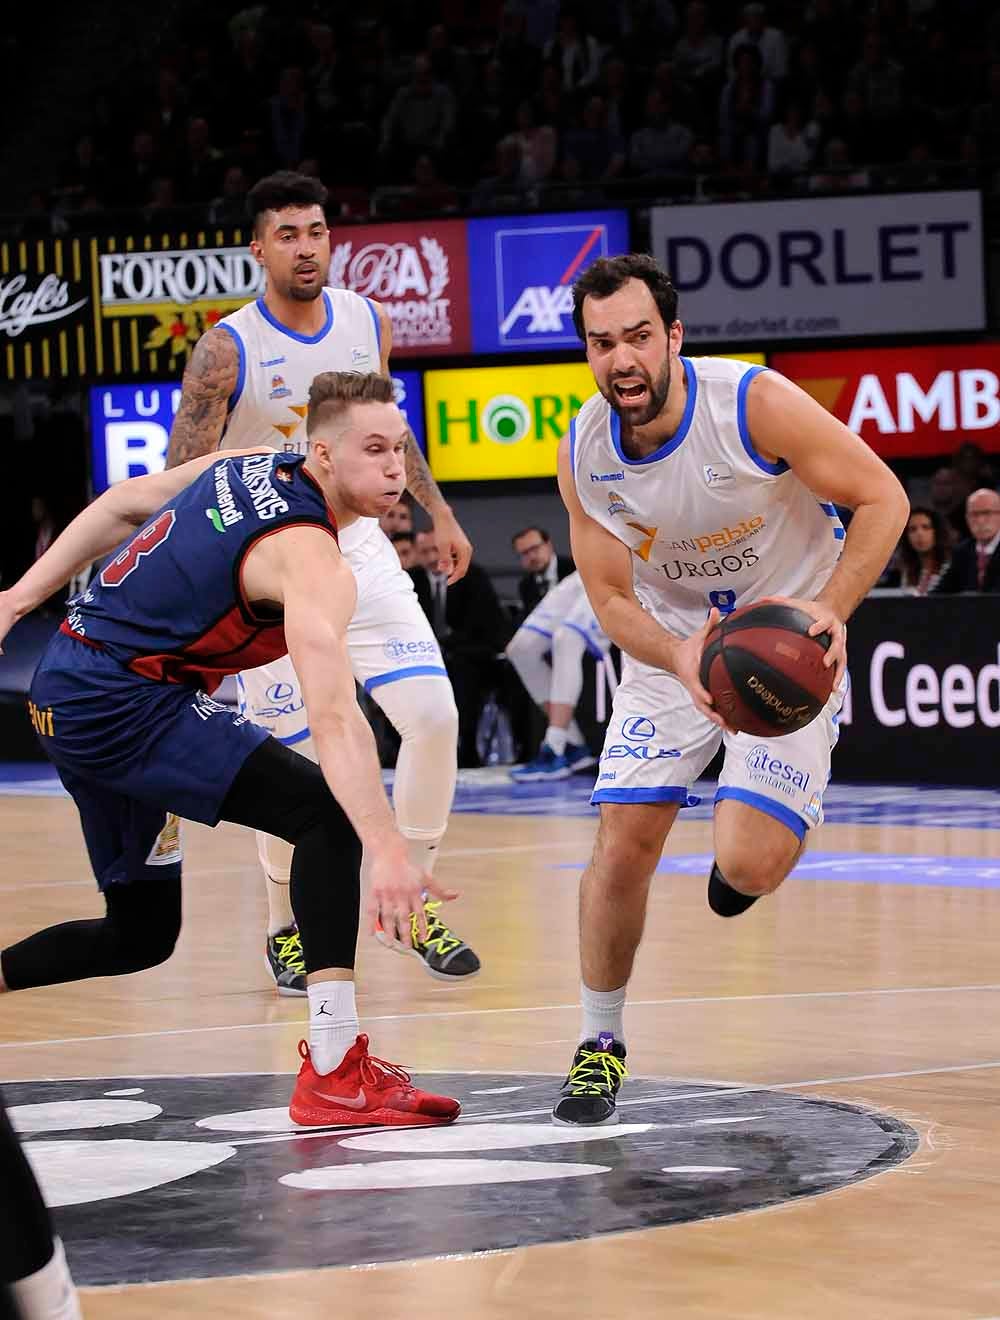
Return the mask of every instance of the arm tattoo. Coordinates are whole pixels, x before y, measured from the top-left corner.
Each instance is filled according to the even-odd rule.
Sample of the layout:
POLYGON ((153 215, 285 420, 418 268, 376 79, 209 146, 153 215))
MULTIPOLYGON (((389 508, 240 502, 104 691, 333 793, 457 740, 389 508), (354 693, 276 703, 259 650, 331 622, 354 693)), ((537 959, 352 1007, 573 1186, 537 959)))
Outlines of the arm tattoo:
POLYGON ((427 513, 433 518, 436 509, 445 504, 444 498, 411 431, 409 432, 405 455, 406 481, 408 491, 427 513))
POLYGON ((228 400, 236 385, 238 374, 238 349, 231 335, 224 329, 215 328, 205 333, 196 345, 183 377, 181 402, 170 435, 166 466, 172 468, 209 452, 218 445, 226 421, 228 400))

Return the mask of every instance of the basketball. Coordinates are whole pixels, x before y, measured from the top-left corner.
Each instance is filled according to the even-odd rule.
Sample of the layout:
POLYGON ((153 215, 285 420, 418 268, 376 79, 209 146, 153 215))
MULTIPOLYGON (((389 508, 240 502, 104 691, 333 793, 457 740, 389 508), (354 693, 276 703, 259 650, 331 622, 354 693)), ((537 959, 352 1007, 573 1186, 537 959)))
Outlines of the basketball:
POLYGON ((715 708, 731 728, 757 736, 773 737, 786 735, 804 727, 818 715, 832 692, 836 667, 822 664, 832 638, 826 631, 810 638, 808 631, 815 621, 804 611, 769 599, 740 608, 721 620, 708 636, 700 665, 700 680, 712 697, 715 708))

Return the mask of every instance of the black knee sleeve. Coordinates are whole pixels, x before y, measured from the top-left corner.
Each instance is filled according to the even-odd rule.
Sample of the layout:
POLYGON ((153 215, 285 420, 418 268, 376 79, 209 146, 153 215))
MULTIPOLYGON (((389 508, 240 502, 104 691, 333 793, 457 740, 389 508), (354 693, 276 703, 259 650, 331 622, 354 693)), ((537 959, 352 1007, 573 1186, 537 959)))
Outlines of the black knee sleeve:
POLYGON ((747 896, 732 888, 725 879, 714 861, 708 882, 708 903, 712 910, 721 917, 730 917, 741 914, 757 901, 757 896, 747 896))
POLYGON ((181 883, 180 878, 112 886, 105 892, 106 914, 102 919, 69 922, 50 927, 4 950, 0 956, 0 968, 9 990, 69 982, 94 977, 133 973, 160 964, 172 955, 181 924, 181 883))
POLYGON ((227 795, 221 813, 223 818, 280 837, 295 845, 291 869, 290 898, 301 936, 307 971, 354 967, 359 917, 361 846, 353 827, 329 790, 319 766, 271 738, 248 757, 227 795))
POLYGON ((36 1273, 46 1265, 52 1257, 54 1246, 50 1220, 37 1183, 0 1100, 0 1218, 5 1228, 0 1235, 0 1288, 36 1273))

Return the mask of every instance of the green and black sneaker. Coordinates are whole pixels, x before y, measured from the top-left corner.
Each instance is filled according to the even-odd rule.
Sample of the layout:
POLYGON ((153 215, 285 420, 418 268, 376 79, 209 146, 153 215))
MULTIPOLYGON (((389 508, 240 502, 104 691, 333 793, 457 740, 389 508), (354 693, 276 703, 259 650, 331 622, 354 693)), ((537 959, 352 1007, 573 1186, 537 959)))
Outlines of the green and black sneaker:
POLYGON ((420 959, 428 973, 437 980, 453 984, 461 983, 476 975, 482 968, 478 956, 460 937, 441 921, 439 914, 441 900, 427 900, 423 904, 428 930, 428 939, 420 942, 416 915, 410 914, 412 947, 407 947, 387 936, 379 920, 376 924, 376 938, 384 945, 400 953, 411 954, 420 959))
POLYGON ((617 1124, 616 1096, 627 1074, 625 1046, 609 1033, 602 1033, 596 1040, 586 1040, 578 1047, 573 1062, 552 1113, 553 1123, 566 1126, 597 1126, 617 1124))
POLYGON ((277 993, 281 996, 297 997, 306 996, 306 969, 300 935, 297 926, 293 924, 268 937, 266 951, 267 965, 276 985, 277 993))

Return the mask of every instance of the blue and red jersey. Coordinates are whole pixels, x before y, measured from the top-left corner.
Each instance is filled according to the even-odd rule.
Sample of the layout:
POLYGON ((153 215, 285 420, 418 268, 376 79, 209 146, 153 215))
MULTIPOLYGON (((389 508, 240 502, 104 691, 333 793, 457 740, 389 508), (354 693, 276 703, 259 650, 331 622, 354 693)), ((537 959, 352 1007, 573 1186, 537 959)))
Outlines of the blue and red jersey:
POLYGON ((62 631, 101 649, 135 673, 159 682, 182 684, 212 693, 225 676, 273 661, 287 652, 280 610, 248 601, 241 577, 247 554, 259 540, 291 525, 317 525, 336 537, 335 519, 317 483, 304 468, 304 456, 281 453, 262 453, 242 457, 220 458, 143 525, 109 560, 87 589, 70 601, 62 631))

